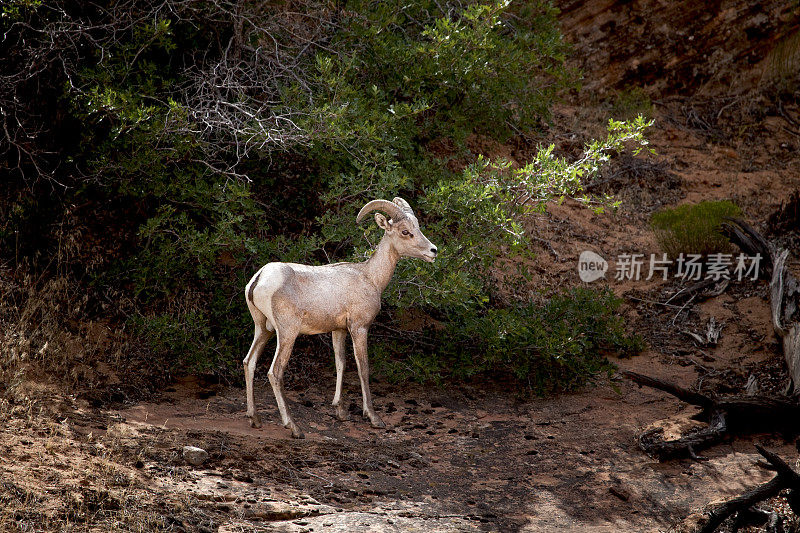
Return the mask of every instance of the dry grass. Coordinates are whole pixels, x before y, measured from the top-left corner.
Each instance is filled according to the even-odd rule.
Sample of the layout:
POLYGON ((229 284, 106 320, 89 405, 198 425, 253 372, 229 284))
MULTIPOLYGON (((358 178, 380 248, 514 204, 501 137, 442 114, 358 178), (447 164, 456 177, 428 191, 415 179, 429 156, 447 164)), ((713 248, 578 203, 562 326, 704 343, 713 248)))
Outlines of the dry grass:
MULTIPOLYGON (((143 469, 144 461, 180 476, 182 472, 179 459, 173 450, 178 448, 169 435, 139 435, 127 425, 113 423, 106 415, 88 414, 76 407, 55 412, 34 399, 19 401, 2 398, 0 402, 0 448, 7 450, 0 457, 0 531, 202 531, 202 523, 213 524, 214 518, 188 494, 171 494, 153 482, 147 469, 143 469), (89 416, 88 420, 78 423, 81 416, 89 416), (87 433, 86 426, 97 428, 87 433)), ((64 404, 72 403, 70 398, 64 398, 64 404)))
POLYGON ((57 396, 73 395, 87 399, 95 406, 118 405, 150 397, 170 376, 164 371, 170 361, 156 359, 126 331, 124 318, 107 312, 96 298, 89 299, 87 287, 65 276, 42 278, 4 271, 0 267, 0 396, 22 399, 28 397, 58 402, 57 398, 50 398, 55 390, 57 396))
POLYGON ((147 482, 134 467, 129 466, 121 444, 126 438, 117 432, 98 430, 96 435, 84 435, 74 430, 71 420, 77 408, 76 394, 83 390, 106 385, 116 377, 111 369, 120 362, 125 346, 121 336, 106 325, 89 320, 86 308, 89 298, 64 276, 41 281, 28 276, 15 277, 6 268, 0 272, 0 449, 6 450, 0 456, 0 531, 147 531, 171 529, 164 510, 142 490, 147 482))

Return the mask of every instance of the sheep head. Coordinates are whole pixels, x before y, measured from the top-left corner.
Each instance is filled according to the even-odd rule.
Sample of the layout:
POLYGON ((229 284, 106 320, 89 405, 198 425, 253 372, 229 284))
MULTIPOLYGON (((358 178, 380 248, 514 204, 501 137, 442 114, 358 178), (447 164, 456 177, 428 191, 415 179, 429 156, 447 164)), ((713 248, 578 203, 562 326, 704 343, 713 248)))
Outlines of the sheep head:
POLYGON ((368 202, 360 211, 357 217, 357 223, 361 222, 367 214, 373 211, 381 211, 389 215, 389 220, 381 213, 375 213, 375 221, 385 232, 385 237, 391 239, 391 244, 400 256, 420 258, 431 263, 435 260, 438 249, 427 238, 419 228, 419 223, 409 204, 401 198, 395 197, 392 202, 380 199, 368 202))

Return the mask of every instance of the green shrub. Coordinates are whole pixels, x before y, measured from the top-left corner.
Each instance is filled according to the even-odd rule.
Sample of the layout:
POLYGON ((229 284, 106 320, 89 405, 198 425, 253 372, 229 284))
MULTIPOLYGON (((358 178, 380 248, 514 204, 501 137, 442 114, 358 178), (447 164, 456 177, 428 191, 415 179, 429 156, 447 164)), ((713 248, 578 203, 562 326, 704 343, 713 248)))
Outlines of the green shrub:
POLYGON ((741 214, 740 208, 730 201, 704 201, 697 204, 682 205, 674 208, 667 208, 653 214, 651 221, 651 225, 661 248, 671 257, 676 257, 680 254, 701 254, 705 255, 730 251, 730 243, 726 237, 720 233, 719 228, 725 217, 735 217, 741 214))
POLYGON ((378 365, 393 380, 414 379, 421 381, 448 379, 462 379, 479 375, 503 375, 511 377, 526 385, 529 392, 543 394, 561 390, 572 390, 585 384, 598 374, 614 368, 607 358, 611 353, 624 357, 638 353, 645 346, 640 336, 626 333, 623 320, 617 312, 622 301, 609 289, 595 290, 584 288, 576 288, 555 294, 542 304, 520 303, 503 308, 469 309, 452 316, 444 328, 429 331, 426 343, 436 348, 425 351, 404 342, 394 346, 393 350, 409 350, 400 357, 381 352, 378 365))

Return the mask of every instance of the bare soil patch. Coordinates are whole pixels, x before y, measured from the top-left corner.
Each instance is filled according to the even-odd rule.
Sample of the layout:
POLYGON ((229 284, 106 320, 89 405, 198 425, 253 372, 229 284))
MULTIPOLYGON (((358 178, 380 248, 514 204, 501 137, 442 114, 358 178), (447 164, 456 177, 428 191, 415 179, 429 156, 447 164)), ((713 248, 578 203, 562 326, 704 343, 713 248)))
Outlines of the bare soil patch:
MULTIPOLYGON (((460 526, 491 530, 657 531, 668 527, 676 518, 689 514, 698 502, 725 497, 770 477, 754 465, 756 456, 749 441, 736 441, 713 451, 710 462, 658 464, 641 453, 635 445, 636 432, 668 414, 669 424, 679 425, 692 413, 670 397, 620 382, 618 392, 609 386, 547 400, 519 400, 505 391, 471 387, 449 388, 399 387, 375 383, 376 407, 390 428, 376 431, 363 421, 355 404, 351 404, 354 421, 338 422, 328 404, 333 391, 318 387, 289 393, 297 420, 303 423, 307 438, 303 441, 293 440, 281 425, 267 384, 261 382, 257 396, 265 422, 263 429, 251 429, 244 415, 244 401, 241 389, 206 390, 194 383, 177 384, 162 402, 141 404, 115 413, 133 435, 147 437, 177 456, 183 444, 207 448, 212 458, 201 473, 179 462, 175 467, 186 476, 210 476, 245 484, 237 492, 223 486, 213 493, 229 499, 230 514, 247 516, 247 494, 264 491, 276 498, 285 490, 308 497, 335 510, 325 513, 330 524, 356 513, 387 513, 400 503, 410 517, 458 517, 460 526)), ((641 358, 623 362, 623 366, 675 376, 676 369, 641 358)), ((172 482, 156 456, 146 461, 143 470, 167 486, 172 482)), ((190 496, 207 492, 208 484, 183 484, 176 488, 190 496)), ((136 458, 142 454, 132 439, 129 455, 136 458)), ((347 384, 355 387, 355 375, 348 375, 347 384)), ((692 369, 677 367, 690 378, 692 369)))

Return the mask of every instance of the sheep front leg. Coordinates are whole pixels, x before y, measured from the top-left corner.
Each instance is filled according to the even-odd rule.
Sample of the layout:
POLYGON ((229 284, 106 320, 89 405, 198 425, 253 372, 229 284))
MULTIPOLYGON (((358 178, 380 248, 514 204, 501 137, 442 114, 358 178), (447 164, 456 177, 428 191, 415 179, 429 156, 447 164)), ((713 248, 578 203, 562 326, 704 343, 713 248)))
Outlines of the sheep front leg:
POLYGON ((335 358, 336 374, 336 389, 332 404, 335 408, 339 420, 345 421, 350 419, 349 413, 342 403, 342 394, 343 380, 346 363, 346 338, 347 332, 344 330, 336 330, 332 332, 332 339, 335 358))
POLYGON ((288 334, 279 330, 276 353, 269 371, 268 376, 275 395, 277 404, 284 427, 290 429, 292 433, 292 437, 300 439, 304 438, 304 434, 292 419, 289 413, 284 396, 284 392, 283 381, 285 368, 291 355, 293 347, 297 334, 288 334))
POLYGON ((369 367, 367 345, 368 347, 367 332, 367 328, 357 328, 350 331, 353 341, 354 353, 362 390, 363 402, 363 415, 369 418, 373 427, 382 428, 386 428, 385 424, 378 415, 374 412, 371 395, 369 387, 369 367))

